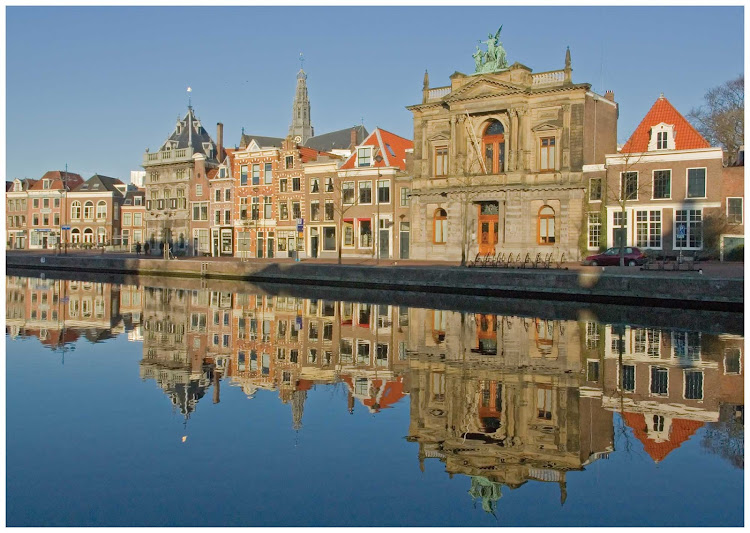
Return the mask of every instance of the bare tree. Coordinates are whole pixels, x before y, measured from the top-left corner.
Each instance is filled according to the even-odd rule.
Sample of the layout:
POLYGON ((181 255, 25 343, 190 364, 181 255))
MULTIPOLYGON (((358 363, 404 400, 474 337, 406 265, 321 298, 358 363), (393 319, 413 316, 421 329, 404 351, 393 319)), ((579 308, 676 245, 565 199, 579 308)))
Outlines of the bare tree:
POLYGON ((744 144, 744 74, 737 77, 707 91, 704 97, 705 104, 692 109, 687 117, 706 140, 712 145, 720 145, 728 152, 730 161, 735 159, 740 147, 744 144))
POLYGON ((333 192, 333 207, 336 218, 337 216, 338 248, 338 264, 342 263, 342 247, 344 243, 344 237, 342 229, 345 214, 352 208, 359 204, 359 200, 355 186, 355 180, 347 181, 334 178, 326 184, 326 192, 333 192), (351 188, 344 186, 351 183, 351 188), (327 190, 331 187, 332 191, 327 190))
MULTIPOLYGON (((620 153, 623 160, 622 166, 618 165, 617 185, 614 187, 608 174, 606 181, 606 194, 607 204, 616 204, 620 209, 621 225, 625 231, 624 239, 627 239, 627 213, 626 208, 629 201, 636 200, 643 194, 647 194, 651 189, 650 180, 643 180, 639 172, 637 172, 637 166, 643 157, 643 153, 627 153, 620 153)), ((621 241, 620 252, 620 266, 625 266, 625 241, 621 241)))

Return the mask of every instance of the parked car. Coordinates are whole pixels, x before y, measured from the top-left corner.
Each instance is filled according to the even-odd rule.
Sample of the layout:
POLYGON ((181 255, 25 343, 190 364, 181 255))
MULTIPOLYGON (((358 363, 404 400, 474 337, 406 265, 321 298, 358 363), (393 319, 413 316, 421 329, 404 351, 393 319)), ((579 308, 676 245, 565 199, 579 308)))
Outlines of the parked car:
MULTIPOLYGON (((608 249, 602 253, 586 257, 584 264, 596 266, 619 266, 620 262, 620 252, 621 248, 617 247, 613 247, 608 249)), ((646 258, 639 248, 633 247, 624 247, 624 264, 628 266, 634 266, 643 264, 646 258)))

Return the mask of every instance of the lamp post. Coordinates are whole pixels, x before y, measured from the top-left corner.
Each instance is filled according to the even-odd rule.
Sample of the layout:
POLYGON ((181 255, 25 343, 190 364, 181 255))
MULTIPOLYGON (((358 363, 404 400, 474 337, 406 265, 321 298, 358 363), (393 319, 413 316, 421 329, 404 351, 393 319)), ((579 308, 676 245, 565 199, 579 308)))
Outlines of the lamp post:
MULTIPOLYGON (((376 243, 375 249, 376 257, 376 264, 379 265, 380 253, 380 209, 379 186, 381 175, 380 169, 378 167, 377 173, 377 177, 375 191, 375 197, 377 208, 377 213, 375 233, 376 238, 374 240, 376 243)), ((379 154, 374 157, 376 164, 379 163, 383 160, 382 156, 379 154)))

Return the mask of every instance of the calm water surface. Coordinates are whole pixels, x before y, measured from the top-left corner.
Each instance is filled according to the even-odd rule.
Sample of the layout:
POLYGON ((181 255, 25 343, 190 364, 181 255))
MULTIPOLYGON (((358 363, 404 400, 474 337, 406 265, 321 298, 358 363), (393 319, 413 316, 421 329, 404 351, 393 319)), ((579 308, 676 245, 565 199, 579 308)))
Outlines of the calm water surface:
POLYGON ((6 280, 7 416, 7 526, 176 526, 347 525, 542 526, 565 525, 638 526, 743 525, 744 455, 743 337, 738 332, 600 323, 593 315, 583 320, 490 313, 329 300, 323 288, 318 299, 264 294, 254 286, 218 287, 192 280, 136 285, 9 276, 6 280))

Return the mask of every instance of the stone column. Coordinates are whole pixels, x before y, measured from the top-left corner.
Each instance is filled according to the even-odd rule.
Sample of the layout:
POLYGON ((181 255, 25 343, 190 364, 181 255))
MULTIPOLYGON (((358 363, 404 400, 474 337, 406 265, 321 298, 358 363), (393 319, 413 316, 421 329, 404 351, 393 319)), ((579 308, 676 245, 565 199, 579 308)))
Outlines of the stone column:
POLYGON ((570 168, 570 148, 569 144, 571 121, 571 106, 567 104, 562 105, 563 115, 563 126, 561 144, 563 149, 561 153, 562 157, 560 165, 561 170, 570 168))
POLYGON ((527 144, 528 144, 529 127, 529 110, 527 106, 524 106, 517 109, 519 117, 518 138, 518 159, 517 170, 529 170, 530 166, 530 163, 527 144))
POLYGON ((450 175, 455 175, 457 172, 457 157, 456 126, 457 118, 455 115, 450 117, 450 138, 451 140, 449 144, 449 169, 448 171, 450 175))
POLYGON ((519 136, 518 128, 519 130, 518 110, 514 108, 509 110, 510 119, 511 119, 510 145, 508 163, 508 170, 511 171, 516 170, 518 166, 519 136))
POLYGON ((456 172, 462 175, 465 169, 466 155, 465 151, 466 141, 465 129, 466 127, 466 116, 461 114, 457 116, 457 126, 455 130, 455 137, 454 144, 456 151, 456 172))

